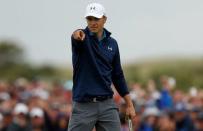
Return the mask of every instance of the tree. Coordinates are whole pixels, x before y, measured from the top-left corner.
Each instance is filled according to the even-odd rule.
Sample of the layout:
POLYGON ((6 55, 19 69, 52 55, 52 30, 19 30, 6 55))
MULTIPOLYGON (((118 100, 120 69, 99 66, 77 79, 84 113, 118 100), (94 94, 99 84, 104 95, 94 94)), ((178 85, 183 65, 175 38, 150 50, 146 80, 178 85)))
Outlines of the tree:
POLYGON ((0 41, 0 66, 4 66, 10 64, 16 64, 22 62, 23 58, 23 49, 16 45, 18 44, 12 41, 0 41))
POLYGON ((0 79, 9 80, 13 81, 14 80, 17 78, 22 77, 29 79, 33 79, 33 78, 37 77, 45 79, 53 79, 56 77, 60 77, 60 73, 57 72, 59 72, 58 69, 55 68, 50 65, 45 65, 40 67, 32 66, 24 60, 24 53, 23 49, 19 46, 19 44, 13 41, 0 41, 0 79))

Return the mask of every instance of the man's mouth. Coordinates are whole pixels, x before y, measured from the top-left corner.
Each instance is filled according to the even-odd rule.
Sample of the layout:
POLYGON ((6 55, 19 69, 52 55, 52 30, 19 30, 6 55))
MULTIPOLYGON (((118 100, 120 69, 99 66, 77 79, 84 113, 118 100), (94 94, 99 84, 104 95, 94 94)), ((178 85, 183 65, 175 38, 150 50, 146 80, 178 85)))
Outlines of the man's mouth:
POLYGON ((98 29, 95 27, 89 27, 92 29, 98 29))

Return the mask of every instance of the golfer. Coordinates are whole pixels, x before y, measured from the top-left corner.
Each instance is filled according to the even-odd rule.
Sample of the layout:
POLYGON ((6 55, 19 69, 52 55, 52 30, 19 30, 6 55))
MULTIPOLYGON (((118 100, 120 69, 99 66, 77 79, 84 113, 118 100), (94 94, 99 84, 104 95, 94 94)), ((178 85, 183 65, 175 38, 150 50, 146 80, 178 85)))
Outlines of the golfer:
POLYGON ((105 30, 104 26, 107 20, 106 12, 104 8, 101 4, 97 3, 92 3, 87 6, 86 11, 85 17, 87 22, 87 27, 84 29, 79 29, 73 32, 71 39, 72 45, 72 51, 73 73, 73 105, 72 114, 69 123, 68 131, 91 131, 95 127, 97 131, 120 131, 120 122, 118 108, 114 102, 113 98, 113 94, 112 85, 113 84, 118 92, 124 99, 127 105, 126 110, 126 115, 133 119, 135 116, 135 110, 131 100, 122 69, 120 61, 119 49, 117 43, 115 39, 111 37, 111 33, 106 29, 105 30))

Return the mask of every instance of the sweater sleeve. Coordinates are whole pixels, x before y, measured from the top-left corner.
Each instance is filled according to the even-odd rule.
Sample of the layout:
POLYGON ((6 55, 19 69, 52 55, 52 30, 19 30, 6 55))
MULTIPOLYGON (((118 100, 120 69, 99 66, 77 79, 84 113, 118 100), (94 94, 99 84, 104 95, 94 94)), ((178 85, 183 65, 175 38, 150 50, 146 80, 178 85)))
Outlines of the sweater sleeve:
POLYGON ((74 36, 71 36, 71 41, 72 47, 78 50, 81 48, 83 42, 81 41, 76 40, 72 37, 74 36))
MULTIPOLYGON (((73 35, 71 35, 71 40, 72 48, 75 48, 76 50, 80 50, 80 49, 83 45, 84 41, 80 41, 73 38, 73 35)), ((84 30, 82 29, 78 29, 74 31, 74 32, 78 30, 82 30, 84 33, 84 30)))
POLYGON ((123 72, 120 61, 120 57, 119 48, 117 48, 117 51, 114 57, 113 62, 113 66, 112 77, 112 81, 115 87, 119 94, 123 97, 127 94, 129 94, 129 93, 126 82, 123 72))

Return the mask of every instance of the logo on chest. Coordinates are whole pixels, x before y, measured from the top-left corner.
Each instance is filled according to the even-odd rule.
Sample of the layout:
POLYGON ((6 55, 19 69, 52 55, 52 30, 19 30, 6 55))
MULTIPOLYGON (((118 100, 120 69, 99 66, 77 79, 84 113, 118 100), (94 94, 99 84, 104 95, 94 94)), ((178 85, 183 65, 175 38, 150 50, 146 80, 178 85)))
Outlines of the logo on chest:
POLYGON ((112 52, 113 48, 109 46, 107 48, 110 52, 111 50, 112 52))

